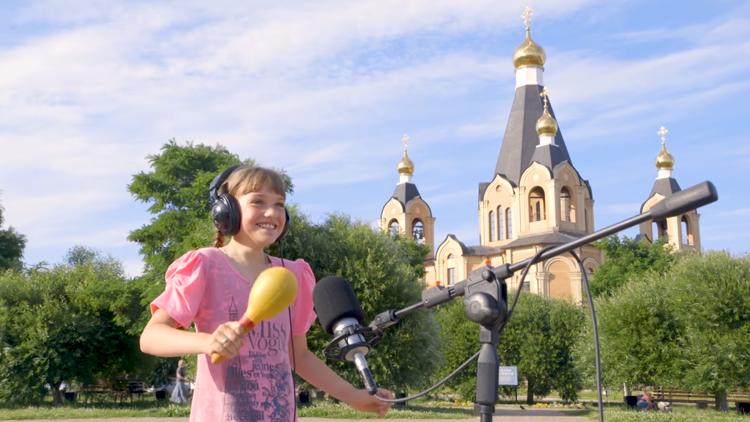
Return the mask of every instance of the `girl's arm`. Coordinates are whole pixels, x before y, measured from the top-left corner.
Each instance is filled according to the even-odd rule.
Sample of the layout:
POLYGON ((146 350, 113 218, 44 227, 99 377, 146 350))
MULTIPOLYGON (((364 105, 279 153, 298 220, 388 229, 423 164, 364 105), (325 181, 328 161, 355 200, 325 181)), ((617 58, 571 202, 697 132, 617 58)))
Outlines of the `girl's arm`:
POLYGON ((227 358, 234 356, 240 351, 245 336, 241 335, 241 328, 238 322, 228 322, 221 325, 212 333, 191 332, 177 328, 178 324, 163 310, 157 309, 152 315, 140 337, 140 347, 142 352, 161 357, 175 357, 187 355, 208 354, 216 352, 227 358), (224 344, 225 339, 229 339, 224 344))
MULTIPOLYGON (((293 336, 293 361, 296 366, 296 372, 309 383, 351 406, 354 409, 362 411, 375 412, 383 416, 392 405, 376 399, 368 393, 366 389, 357 389, 337 374, 308 349, 306 335, 293 336)), ((393 393, 385 389, 379 389, 378 395, 385 398, 393 398, 393 393)))

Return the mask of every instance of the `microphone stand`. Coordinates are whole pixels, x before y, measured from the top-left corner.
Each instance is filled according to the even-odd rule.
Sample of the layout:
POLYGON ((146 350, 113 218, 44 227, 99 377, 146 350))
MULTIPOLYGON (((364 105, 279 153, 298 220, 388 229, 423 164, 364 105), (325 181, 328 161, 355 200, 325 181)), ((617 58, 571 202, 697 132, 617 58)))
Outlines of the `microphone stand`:
POLYGON ((468 318, 480 325, 480 349, 477 366, 477 378, 475 407, 479 413, 481 422, 491 422, 497 400, 497 394, 499 363, 497 352, 499 341, 499 331, 507 316, 507 285, 505 281, 517 271, 527 266, 573 250, 579 247, 649 220, 659 220, 686 212, 717 200, 719 195, 711 182, 707 181, 664 198, 648 211, 632 217, 577 239, 546 250, 534 257, 512 264, 504 264, 494 267, 489 266, 472 271, 465 280, 446 287, 436 286, 425 290, 422 295, 422 301, 398 310, 388 310, 376 316, 369 325, 373 332, 379 333, 385 328, 396 323, 403 317, 421 308, 431 308, 465 295, 465 309, 468 318))

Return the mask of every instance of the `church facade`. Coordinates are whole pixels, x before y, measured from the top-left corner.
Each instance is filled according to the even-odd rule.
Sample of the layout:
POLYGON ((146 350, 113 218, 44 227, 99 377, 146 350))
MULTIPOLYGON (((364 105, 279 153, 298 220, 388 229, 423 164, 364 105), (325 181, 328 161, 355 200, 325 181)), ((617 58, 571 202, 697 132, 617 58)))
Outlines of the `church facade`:
MULTIPOLYGON (((415 167, 409 156, 405 138, 403 156, 398 165, 400 179, 392 196, 384 205, 379 221, 381 229, 393 234, 410 235, 429 246, 431 251, 425 262, 425 281, 427 285, 450 285, 465 279, 470 272, 487 264, 494 266, 521 261, 532 257, 543 248, 568 242, 594 232, 594 197, 589 183, 574 166, 555 116, 549 96, 543 82, 545 52, 531 37, 529 11, 524 13, 525 39, 512 55, 516 78, 514 98, 494 170, 487 180, 478 184, 477 197, 479 245, 468 245, 450 233, 435 247, 435 219, 428 204, 421 196, 412 179, 415 167)), ((581 304, 584 298, 581 269, 574 257, 568 254, 554 257, 533 265, 522 288, 533 293, 581 304)), ((693 211, 685 215, 641 226, 641 234, 651 241, 666 236, 673 248, 699 248, 698 215, 693 211)), ((641 207, 643 212, 680 187, 671 175, 673 161, 662 139, 662 151, 657 158, 658 177, 650 195, 641 207)), ((575 250, 588 274, 594 273, 603 261, 602 253, 592 245, 585 245, 575 250)), ((507 282, 512 290, 519 285, 520 272, 507 282)))

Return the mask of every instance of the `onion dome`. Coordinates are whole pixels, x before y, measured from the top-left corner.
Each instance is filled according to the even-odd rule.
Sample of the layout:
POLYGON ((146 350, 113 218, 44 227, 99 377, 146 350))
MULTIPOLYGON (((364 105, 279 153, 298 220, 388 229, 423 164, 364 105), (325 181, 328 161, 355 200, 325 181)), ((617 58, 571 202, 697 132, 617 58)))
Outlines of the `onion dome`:
POLYGON ((397 169, 399 173, 403 176, 412 176, 414 172, 415 168, 413 163, 408 156, 408 151, 407 153, 408 145, 409 140, 410 142, 410 137, 405 134, 402 136, 403 148, 403 154, 402 159, 398 162, 397 169))
POLYGON ((408 175, 410 176, 414 174, 415 167, 413 163, 410 159, 406 150, 404 151, 402 159, 398 162, 397 169, 399 173, 403 175, 408 175))
POLYGON ((661 149, 656 159, 656 167, 661 170, 672 170, 674 165, 675 161, 673 157, 668 151, 666 147, 666 135, 668 131, 663 125, 657 132, 661 139, 661 149))
POLYGON ((516 69, 527 66, 535 66, 542 67, 547 59, 543 48, 533 41, 530 35, 530 30, 527 28, 525 39, 514 52, 513 57, 513 64, 516 69))
POLYGON ((524 40, 515 51, 513 55, 513 63, 516 69, 527 66, 535 66, 542 67, 547 59, 543 48, 533 41, 530 34, 530 22, 533 11, 527 7, 522 15, 525 27, 525 38, 524 40))
POLYGON ((656 162, 656 168, 661 169, 672 170, 674 165, 674 159, 672 155, 667 151, 665 143, 663 144, 661 150, 657 157, 656 162))
POLYGON ((558 130, 558 126, 556 121, 549 112, 548 107, 548 92, 546 88, 539 95, 543 97, 544 109, 543 107, 543 112, 539 119, 537 120, 536 127, 537 134, 541 137, 542 136, 556 136, 558 130))

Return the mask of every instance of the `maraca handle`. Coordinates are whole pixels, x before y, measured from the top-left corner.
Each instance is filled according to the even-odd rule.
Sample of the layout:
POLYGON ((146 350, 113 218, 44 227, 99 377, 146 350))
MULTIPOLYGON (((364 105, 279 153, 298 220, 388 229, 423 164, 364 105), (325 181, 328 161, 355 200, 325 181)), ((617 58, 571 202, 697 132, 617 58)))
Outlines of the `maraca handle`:
MULTIPOLYGON (((239 321, 240 325, 241 325, 242 335, 246 335, 255 325, 246 315, 243 315, 239 321)), ((224 356, 216 352, 212 352, 211 357, 211 363, 214 364, 219 363, 224 360, 226 360, 224 356)))

